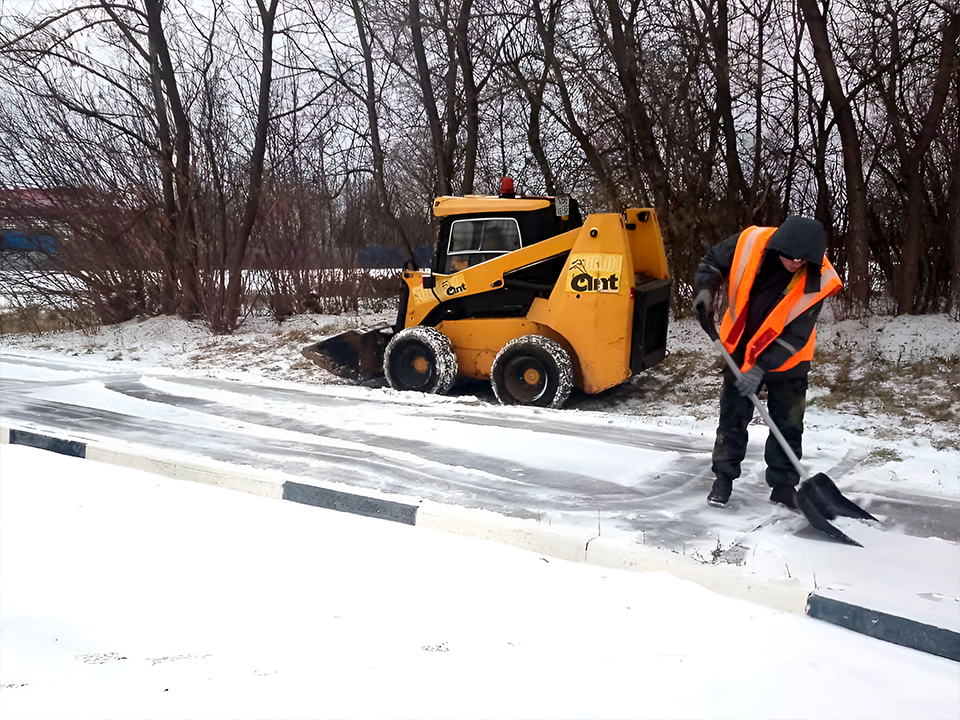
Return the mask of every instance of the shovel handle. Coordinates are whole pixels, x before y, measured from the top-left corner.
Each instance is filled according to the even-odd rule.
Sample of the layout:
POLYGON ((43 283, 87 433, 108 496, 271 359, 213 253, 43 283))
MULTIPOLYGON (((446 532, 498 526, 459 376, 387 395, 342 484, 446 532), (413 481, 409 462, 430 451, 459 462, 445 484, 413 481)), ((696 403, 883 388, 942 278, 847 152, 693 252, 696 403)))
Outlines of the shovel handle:
MULTIPOLYGON (((798 458, 773 420, 766 408, 754 392, 748 396, 760 414, 763 420, 777 440, 803 481, 808 480, 808 475, 802 467, 798 458)), ((736 378, 742 377, 742 373, 730 354, 719 338, 713 341, 736 378)))

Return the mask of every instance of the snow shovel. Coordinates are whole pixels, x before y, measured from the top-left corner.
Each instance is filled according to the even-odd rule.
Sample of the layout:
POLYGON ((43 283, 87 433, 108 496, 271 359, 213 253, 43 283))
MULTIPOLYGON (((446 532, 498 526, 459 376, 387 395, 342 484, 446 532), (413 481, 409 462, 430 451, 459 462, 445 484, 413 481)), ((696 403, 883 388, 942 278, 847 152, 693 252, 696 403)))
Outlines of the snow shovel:
MULTIPOLYGON (((817 473, 811 477, 806 473, 799 460, 774 422, 766 408, 755 393, 750 393, 749 398, 802 479, 796 497, 798 508, 814 528, 839 541, 861 547, 862 545, 829 522, 839 516, 877 521, 877 519, 844 496, 834 482, 825 473, 817 473)), ((713 321, 705 312, 699 312, 699 320, 701 325, 711 338, 714 344, 735 376, 740 379, 742 373, 720 339, 713 321)))

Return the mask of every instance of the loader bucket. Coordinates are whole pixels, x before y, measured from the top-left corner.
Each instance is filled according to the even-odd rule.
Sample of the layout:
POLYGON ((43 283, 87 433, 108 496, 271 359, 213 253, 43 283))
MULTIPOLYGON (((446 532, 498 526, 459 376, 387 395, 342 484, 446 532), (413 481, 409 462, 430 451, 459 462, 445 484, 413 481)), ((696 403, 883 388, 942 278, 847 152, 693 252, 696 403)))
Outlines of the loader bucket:
POLYGON ((383 365, 384 351, 393 334, 393 328, 386 326, 363 332, 351 330, 302 348, 302 354, 319 366, 341 377, 357 380, 374 378, 383 374, 383 365))

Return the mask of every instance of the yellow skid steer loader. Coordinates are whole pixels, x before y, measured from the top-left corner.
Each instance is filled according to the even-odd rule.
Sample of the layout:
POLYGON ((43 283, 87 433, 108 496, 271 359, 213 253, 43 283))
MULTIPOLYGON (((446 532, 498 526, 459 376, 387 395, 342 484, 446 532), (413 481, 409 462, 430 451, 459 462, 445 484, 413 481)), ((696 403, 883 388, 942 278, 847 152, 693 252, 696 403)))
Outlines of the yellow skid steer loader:
POLYGON ((431 269, 403 270, 397 325, 361 333, 352 331, 310 345, 301 352, 312 361, 345 376, 371 376, 383 372, 392 388, 442 394, 449 391, 457 378, 489 379, 500 403, 560 408, 574 386, 589 394, 601 392, 660 362, 665 355, 670 287, 669 273, 656 213, 651 208, 590 215, 582 222, 576 201, 564 196, 516 196, 506 178, 500 196, 436 197, 432 208, 439 221, 439 234, 431 269))

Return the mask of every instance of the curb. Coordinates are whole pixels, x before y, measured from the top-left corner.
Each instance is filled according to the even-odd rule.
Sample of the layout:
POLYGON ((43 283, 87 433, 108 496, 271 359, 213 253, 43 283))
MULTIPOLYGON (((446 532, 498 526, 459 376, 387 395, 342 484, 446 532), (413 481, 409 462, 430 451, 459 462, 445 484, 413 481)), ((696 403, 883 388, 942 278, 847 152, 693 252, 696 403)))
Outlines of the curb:
POLYGON ((837 600, 814 592, 809 597, 807 614, 859 633, 956 661, 960 661, 960 634, 953 631, 837 600))
POLYGON ((875 638, 955 660, 960 659, 960 633, 821 597, 799 580, 766 579, 745 574, 740 568, 730 565, 708 565, 669 551, 596 536, 561 533, 533 521, 509 517, 494 512, 396 496, 319 481, 304 482, 276 472, 248 470, 223 462, 166 452, 162 454, 148 448, 86 441, 0 425, 0 444, 17 444, 187 481, 202 483, 268 498, 277 499, 500 543, 558 559, 638 572, 663 571, 727 597, 753 602, 770 608, 805 614, 875 638))

